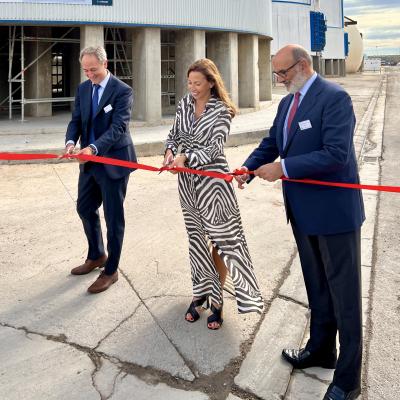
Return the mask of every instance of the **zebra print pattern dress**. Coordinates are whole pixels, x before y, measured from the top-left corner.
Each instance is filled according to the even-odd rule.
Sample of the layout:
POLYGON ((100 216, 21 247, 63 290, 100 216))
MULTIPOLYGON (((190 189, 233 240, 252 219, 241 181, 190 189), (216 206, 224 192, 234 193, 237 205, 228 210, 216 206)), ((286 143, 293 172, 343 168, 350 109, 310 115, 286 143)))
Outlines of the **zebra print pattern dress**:
MULTIPOLYGON (((208 296, 214 304, 222 304, 222 290, 219 278, 208 243, 212 244, 227 267, 228 273, 224 289, 235 295, 239 313, 253 312, 261 312, 263 303, 244 234, 237 202, 232 184, 220 179, 184 173, 178 173, 179 196, 189 241, 189 254, 193 287, 193 295, 197 297, 208 296)), ((166 149, 171 149, 175 156, 179 150, 187 156, 186 164, 190 168, 221 172, 230 172, 224 153, 224 145, 230 130, 231 117, 223 102, 212 95, 202 114, 196 121, 194 115, 195 109, 193 97, 189 94, 182 99, 178 105, 174 124, 166 140, 166 149)))

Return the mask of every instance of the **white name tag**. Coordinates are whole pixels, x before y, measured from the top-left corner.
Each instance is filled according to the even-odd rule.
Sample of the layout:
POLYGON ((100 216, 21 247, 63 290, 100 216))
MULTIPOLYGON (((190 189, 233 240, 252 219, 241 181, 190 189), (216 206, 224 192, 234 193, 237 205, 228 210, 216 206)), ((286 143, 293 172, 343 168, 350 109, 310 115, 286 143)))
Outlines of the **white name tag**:
POLYGON ((107 113, 113 109, 110 103, 109 105, 108 105, 102 109, 105 111, 103 112, 107 113))
POLYGON ((306 121, 302 121, 298 123, 301 130, 304 130, 312 128, 312 126, 310 120, 304 120, 306 121))

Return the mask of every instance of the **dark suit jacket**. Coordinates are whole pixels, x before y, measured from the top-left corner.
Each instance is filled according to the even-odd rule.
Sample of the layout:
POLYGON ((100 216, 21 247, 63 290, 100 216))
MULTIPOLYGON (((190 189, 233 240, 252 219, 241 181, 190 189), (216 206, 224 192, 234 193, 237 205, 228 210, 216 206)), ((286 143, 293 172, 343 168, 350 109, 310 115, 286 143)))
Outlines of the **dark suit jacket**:
MULTIPOLYGON (((283 149, 283 129, 285 120, 293 95, 289 95, 282 99, 268 137, 264 138, 257 149, 249 156, 244 165, 253 170, 264 164, 272 162, 279 156, 285 160, 285 165, 289 177, 300 179, 305 178, 336 182, 359 183, 359 178, 353 142, 355 119, 351 98, 341 87, 318 76, 309 89, 302 101, 293 120, 287 145, 283 149), (308 120, 311 124, 311 128, 300 130, 299 122, 308 120)), ((335 234, 353 231, 360 227, 365 218, 361 192, 357 190, 289 182, 283 182, 285 204, 288 216, 292 216, 299 230, 308 235, 322 235, 335 234)))
MULTIPOLYGON (((94 134, 96 139, 93 144, 97 147, 99 156, 109 157, 129 161, 136 161, 135 151, 129 130, 129 125, 133 100, 132 88, 111 74, 108 82, 101 97, 97 111, 93 121, 94 134)), ((68 126, 66 134, 66 142, 72 140, 75 144, 79 140, 82 148, 89 146, 89 136, 90 126, 92 122, 91 113, 92 84, 89 79, 79 85, 77 91, 75 101, 75 105, 71 121, 68 126)), ((104 165, 105 171, 111 179, 118 179, 129 174, 132 170, 127 168, 109 165, 104 165)), ((81 166, 81 171, 86 167, 86 163, 81 166)))

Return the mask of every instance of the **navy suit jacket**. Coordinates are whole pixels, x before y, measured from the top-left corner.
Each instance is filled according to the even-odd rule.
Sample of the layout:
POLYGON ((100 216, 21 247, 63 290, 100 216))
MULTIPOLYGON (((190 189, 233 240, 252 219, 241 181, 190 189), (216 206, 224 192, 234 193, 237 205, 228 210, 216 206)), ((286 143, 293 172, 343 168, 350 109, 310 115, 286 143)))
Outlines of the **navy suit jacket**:
MULTIPOLYGON (((280 157, 285 160, 285 165, 289 178, 302 179, 311 179, 334 182, 359 183, 359 177, 353 141, 355 118, 351 98, 341 87, 318 76, 307 92, 300 105, 292 122, 288 142, 283 149, 283 131, 285 120, 293 95, 288 95, 281 100, 275 119, 268 136, 263 139, 258 148, 253 151, 244 164, 249 170, 253 170, 280 157), (311 127, 301 130, 299 125, 300 121, 310 121, 311 127)), ((283 191, 288 218, 292 217, 299 230, 308 235, 328 235, 354 231, 360 227, 365 218, 361 191, 358 190, 290 182, 283 182, 283 191)))
MULTIPOLYGON (((129 130, 129 125, 133 101, 133 97, 132 88, 111 74, 109 80, 105 88, 99 103, 96 114, 93 121, 95 140, 93 144, 97 147, 99 156, 114 158, 129 161, 136 161, 135 151, 129 130)), ((89 146, 89 133, 92 121, 91 114, 92 84, 89 79, 79 85, 76 93, 74 110, 72 114, 72 118, 68 126, 66 134, 66 142, 72 140, 76 144, 79 140, 82 148, 89 146)), ((109 165, 104 165, 105 171, 111 179, 119 179, 128 174, 133 170, 127 168, 109 165)), ((85 170, 87 164, 80 165, 81 171, 85 170)))

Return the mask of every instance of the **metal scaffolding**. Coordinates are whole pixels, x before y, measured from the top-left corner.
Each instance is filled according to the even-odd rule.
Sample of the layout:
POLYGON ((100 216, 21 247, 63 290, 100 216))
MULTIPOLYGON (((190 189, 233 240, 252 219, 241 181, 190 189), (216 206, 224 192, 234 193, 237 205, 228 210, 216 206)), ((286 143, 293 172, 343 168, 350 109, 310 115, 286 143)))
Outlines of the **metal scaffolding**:
MULTIPOLYGON (((9 112, 9 119, 12 119, 13 113, 13 104, 21 104, 21 121, 25 121, 25 104, 65 102, 73 102, 75 98, 71 97, 25 98, 25 85, 26 81, 25 77, 26 71, 42 58, 46 54, 57 44, 61 42, 80 44, 80 39, 66 37, 75 29, 80 29, 75 27, 70 28, 60 37, 55 38, 51 37, 33 37, 25 36, 24 30, 24 26, 9 26, 9 55, 8 78, 8 96, 0 101, 0 106, 8 102, 9 112), (26 66, 25 63, 25 46, 26 42, 37 42, 50 43, 48 47, 26 66), (16 57, 16 52, 17 42, 20 42, 20 65, 19 72, 13 75, 13 69, 16 57), (20 91, 20 98, 14 98, 14 95, 20 91), (21 35, 16 35, 19 27, 21 35)), ((112 46, 112 58, 109 57, 109 67, 113 67, 113 72, 119 79, 128 80, 132 80, 132 60, 127 57, 128 50, 132 43, 123 39, 119 28, 105 28, 105 46, 112 46)))
POLYGON ((65 37, 75 28, 68 29, 60 38, 34 37, 25 36, 24 30, 24 26, 20 26, 20 36, 17 38, 17 26, 9 26, 9 70, 8 74, 9 90, 9 95, 0 102, 0 105, 4 104, 8 99, 9 109, 9 119, 12 119, 13 104, 17 103, 21 104, 21 121, 25 121, 25 105, 35 103, 46 103, 74 101, 74 97, 42 98, 25 98, 25 72, 46 54, 59 42, 74 42, 79 43, 79 40, 65 37), (50 42, 51 44, 38 56, 27 65, 25 67, 25 42, 50 42), (16 48, 16 42, 20 42, 20 70, 14 77, 12 71, 16 48), (21 89, 21 98, 16 99, 12 96, 21 89), (13 84, 18 84, 16 88, 13 87, 13 84))

